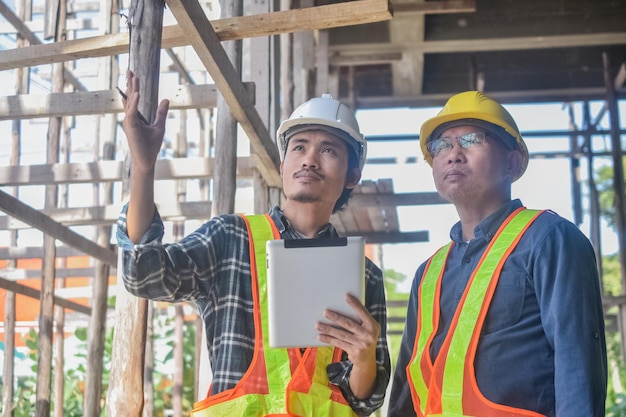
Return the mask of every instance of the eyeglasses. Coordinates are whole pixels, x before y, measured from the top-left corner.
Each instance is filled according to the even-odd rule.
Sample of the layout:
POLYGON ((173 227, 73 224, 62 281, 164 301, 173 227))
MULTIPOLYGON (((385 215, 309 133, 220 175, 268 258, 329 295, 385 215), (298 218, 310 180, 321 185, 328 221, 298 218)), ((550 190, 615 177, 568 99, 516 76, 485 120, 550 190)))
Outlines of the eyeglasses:
POLYGON ((426 147, 432 158, 442 153, 453 149, 455 140, 461 148, 466 149, 474 147, 483 144, 486 139, 486 132, 472 132, 466 134, 454 137, 442 137, 431 141, 427 143, 426 147))

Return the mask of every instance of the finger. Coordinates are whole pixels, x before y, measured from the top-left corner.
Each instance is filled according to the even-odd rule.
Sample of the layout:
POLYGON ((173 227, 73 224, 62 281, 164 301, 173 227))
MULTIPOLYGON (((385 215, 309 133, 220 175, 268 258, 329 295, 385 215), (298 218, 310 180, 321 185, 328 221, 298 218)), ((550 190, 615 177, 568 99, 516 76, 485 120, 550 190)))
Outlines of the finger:
POLYGON ((154 125, 159 126, 164 126, 166 118, 168 113, 169 107, 169 100, 165 99, 159 103, 156 114, 154 125))
POLYGON ((370 322, 373 318, 370 313, 367 309, 361 302, 358 298, 350 294, 346 294, 346 300, 351 307, 357 314, 361 321, 361 323, 365 323, 370 322))
POLYGON ((316 323, 316 329, 318 332, 318 339, 323 342, 330 344, 334 346, 339 347, 348 352, 353 344, 354 336, 351 332, 337 328, 333 326, 320 322, 316 323))

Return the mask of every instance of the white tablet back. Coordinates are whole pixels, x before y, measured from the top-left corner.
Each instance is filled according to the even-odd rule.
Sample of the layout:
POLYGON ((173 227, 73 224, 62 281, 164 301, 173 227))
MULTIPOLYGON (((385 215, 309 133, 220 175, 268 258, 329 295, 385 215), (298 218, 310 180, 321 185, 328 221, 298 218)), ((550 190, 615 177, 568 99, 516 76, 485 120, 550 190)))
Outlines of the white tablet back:
POLYGON ((365 241, 363 237, 281 240, 267 241, 267 268, 269 315, 269 347, 302 347, 325 346, 317 338, 318 333, 315 326, 318 321, 328 322, 323 315, 326 308, 330 309, 351 317, 356 317, 356 313, 347 303, 345 299, 347 292, 364 302, 365 294, 365 256, 364 251, 365 241))

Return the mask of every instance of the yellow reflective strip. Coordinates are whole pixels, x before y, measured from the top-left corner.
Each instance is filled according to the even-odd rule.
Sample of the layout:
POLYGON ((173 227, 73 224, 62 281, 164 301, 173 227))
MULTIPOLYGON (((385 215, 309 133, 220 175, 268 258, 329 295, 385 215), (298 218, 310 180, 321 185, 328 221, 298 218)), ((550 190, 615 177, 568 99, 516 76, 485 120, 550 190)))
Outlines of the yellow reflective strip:
POLYGON ((212 405, 208 408, 207 408, 192 412, 192 417, 220 417, 229 416, 252 417, 263 417, 271 413, 266 405, 266 396, 259 394, 249 394, 212 405))
POLYGON ((424 413, 428 395, 428 382, 424 380, 421 369, 421 362, 427 342, 433 331, 434 310, 436 289, 439 281, 439 277, 447 256, 451 243, 449 243, 441 248, 434 254, 420 285, 418 305, 420 310, 419 334, 417 336, 417 345, 416 356, 409 369, 412 382, 420 399, 420 407, 424 413))
POLYGON ((263 345, 266 368, 268 387, 271 398, 275 400, 270 403, 271 412, 276 409, 284 410, 285 404, 285 393, 287 385, 291 378, 291 373, 288 352, 286 349, 273 349, 269 347, 268 338, 268 315, 266 257, 266 241, 274 239, 271 225, 268 218, 264 215, 247 216, 254 244, 258 283, 258 288, 263 338, 263 345))
POLYGON ((327 398, 320 398, 304 393, 292 391, 290 394, 290 404, 293 404, 290 410, 291 415, 314 417, 357 417, 357 415, 349 405, 327 400, 327 398))
POLYGON ((531 222, 539 211, 533 210, 522 210, 515 216, 495 238, 495 241, 479 266, 467 292, 467 296, 463 305, 457 308, 461 309, 456 327, 454 331, 445 363, 442 387, 442 411, 444 416, 463 416, 463 388, 465 363, 471 339, 474 332, 486 293, 494 272, 504 254, 526 225, 531 222))
POLYGON ((332 391, 329 385, 328 375, 326 370, 328 365, 332 362, 334 348, 329 346, 330 347, 318 347, 316 350, 316 354, 315 367, 313 375, 312 382, 309 392, 311 395, 329 400, 331 396, 332 391))

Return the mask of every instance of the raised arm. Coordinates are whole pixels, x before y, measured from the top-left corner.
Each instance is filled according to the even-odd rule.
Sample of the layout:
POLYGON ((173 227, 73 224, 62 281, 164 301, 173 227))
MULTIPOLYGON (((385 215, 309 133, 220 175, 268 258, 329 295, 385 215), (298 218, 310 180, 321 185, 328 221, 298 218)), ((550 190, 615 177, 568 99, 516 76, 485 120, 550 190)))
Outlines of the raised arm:
POLYGON ((139 243, 142 237, 148 228, 152 219, 154 211, 154 177, 156 160, 160 150, 164 135, 166 118, 169 107, 169 100, 162 100, 158 107, 155 120, 152 124, 148 125, 140 118, 138 111, 139 99, 139 79, 135 77, 132 71, 127 71, 127 77, 126 96, 123 100, 125 116, 122 126, 126 135, 131 156, 131 162, 130 195, 127 214, 127 225, 128 235, 133 243, 139 243))

